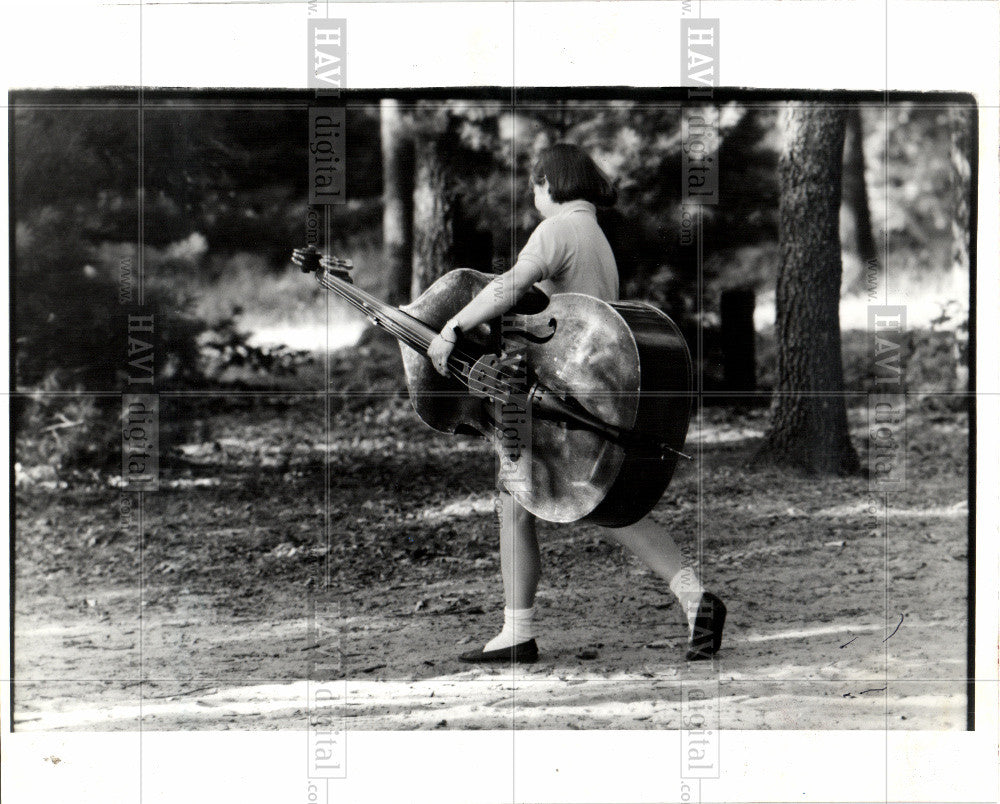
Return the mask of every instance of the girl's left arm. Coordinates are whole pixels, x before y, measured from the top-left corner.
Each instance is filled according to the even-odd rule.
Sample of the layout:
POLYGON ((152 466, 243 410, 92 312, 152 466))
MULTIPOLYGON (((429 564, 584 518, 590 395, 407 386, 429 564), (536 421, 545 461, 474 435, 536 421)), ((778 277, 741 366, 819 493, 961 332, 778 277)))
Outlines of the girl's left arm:
POLYGON ((471 331, 481 324, 504 314, 515 305, 531 286, 542 279, 542 271, 537 265, 520 262, 491 282, 444 326, 443 333, 456 328, 462 331, 471 331))
POLYGON ((502 315, 514 306, 530 287, 543 278, 542 270, 537 264, 519 261, 510 270, 493 280, 460 311, 446 323, 440 334, 431 342, 428 353, 436 370, 443 375, 447 375, 447 360, 457 339, 457 331, 470 331, 481 324, 502 315))

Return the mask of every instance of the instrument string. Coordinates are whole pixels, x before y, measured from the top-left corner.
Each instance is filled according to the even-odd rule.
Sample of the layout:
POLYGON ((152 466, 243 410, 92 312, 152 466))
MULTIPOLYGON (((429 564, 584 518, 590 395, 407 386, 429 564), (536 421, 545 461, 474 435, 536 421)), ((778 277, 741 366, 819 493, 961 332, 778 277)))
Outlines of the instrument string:
MULTIPOLYGON (((386 304, 372 295, 326 270, 316 275, 320 284, 346 301, 361 312, 375 324, 401 342, 419 353, 425 353, 433 336, 427 335, 432 329, 404 311, 386 304)), ((469 390, 473 390, 473 366, 479 365, 479 376, 475 379, 476 390, 482 389, 489 398, 503 402, 508 400, 525 378, 523 371, 512 370, 500 360, 496 362, 487 362, 456 345, 448 359, 448 365, 457 377, 469 390)), ((665 444, 659 447, 691 461, 691 457, 665 444)), ((491 428, 496 429, 497 423, 487 412, 486 417, 491 428)))
MULTIPOLYGON (((347 301, 368 317, 382 322, 382 328, 418 352, 426 352, 431 339, 417 327, 430 328, 403 311, 389 305, 356 286, 325 271, 319 278, 319 283, 347 301), (391 322, 393 329, 386 325, 391 322), (403 316, 401 321, 395 316, 403 316)), ((480 384, 488 394, 507 398, 513 392, 524 378, 500 363, 495 365, 481 365, 480 369, 487 381, 480 384)), ((471 376, 471 368, 480 359, 457 346, 451 353, 466 365, 457 365, 459 377, 467 384, 471 376)))
MULTIPOLYGON (((399 313, 409 317, 405 312, 390 307, 380 300, 357 287, 324 273, 320 278, 320 284, 343 298, 364 313, 380 322, 384 330, 417 351, 426 351, 430 342, 426 335, 405 321, 397 320, 394 314, 399 313)), ((516 380, 515 374, 502 367, 483 365, 481 369, 491 382, 480 383, 486 392, 498 396, 507 397, 513 389, 507 382, 516 380)), ((458 366, 460 377, 468 383, 471 376, 471 367, 479 360, 458 347, 451 353, 464 363, 458 366)))
MULTIPOLYGON (((385 306, 380 301, 353 287, 349 291, 338 283, 320 281, 323 286, 335 292, 361 310, 373 314, 384 330, 417 351, 426 351, 429 341, 424 333, 404 319, 399 321, 393 313, 401 313, 408 318, 404 312, 385 306)), ((512 389, 492 366, 481 367, 487 381, 479 384, 488 395, 507 398, 512 389)), ((458 360, 449 361, 461 380, 468 384, 471 378, 471 367, 478 359, 459 348, 452 353, 458 360)))

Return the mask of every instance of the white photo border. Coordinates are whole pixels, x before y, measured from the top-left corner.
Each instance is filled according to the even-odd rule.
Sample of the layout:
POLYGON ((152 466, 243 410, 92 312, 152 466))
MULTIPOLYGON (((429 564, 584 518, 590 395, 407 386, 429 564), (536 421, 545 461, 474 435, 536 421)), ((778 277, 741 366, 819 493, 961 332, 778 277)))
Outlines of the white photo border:
MULTIPOLYGON (((979 102, 979 162, 977 286, 977 553, 976 730, 972 732, 723 732, 723 778, 700 783, 700 801, 997 801, 998 517, 998 326, 998 120, 1000 40, 997 3, 912 0, 889 2, 703 2, 692 0, 703 16, 722 20, 721 86, 729 87, 970 92, 979 102)), ((656 87, 678 85, 680 2, 522 2, 323 2, 326 16, 349 20, 349 87, 590 86, 656 87)), ((9 88, 96 87, 306 87, 306 2, 172 3, 20 2, 7 4, 3 71, 9 88)), ((349 778, 330 782, 329 801, 677 801, 679 732, 525 732, 351 733, 349 778)), ((6 801, 90 800, 99 801, 305 801, 305 737, 295 733, 10 734, 10 657, 5 651, 2 694, 4 787, 6 801)), ((7 327, 3 328, 0 354, 9 355, 7 327)), ((2 304, 9 305, 8 284, 1 284, 2 304)), ((9 576, 4 576, 4 598, 9 607, 9 576)), ((1 398, 9 413, 9 389, 1 398)))

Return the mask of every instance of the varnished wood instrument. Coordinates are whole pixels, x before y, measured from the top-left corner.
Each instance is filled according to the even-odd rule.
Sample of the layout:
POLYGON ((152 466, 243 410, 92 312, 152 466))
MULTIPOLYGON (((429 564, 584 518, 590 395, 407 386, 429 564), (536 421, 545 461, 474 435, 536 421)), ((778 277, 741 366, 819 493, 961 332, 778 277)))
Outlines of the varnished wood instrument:
POLYGON ((686 437, 691 407, 692 367, 687 345, 675 323, 657 308, 642 302, 606 302, 581 294, 555 294, 550 300, 536 288, 502 320, 462 334, 448 361, 449 377, 440 376, 431 365, 425 351, 443 326, 495 277, 469 269, 458 268, 441 277, 413 302, 398 309, 355 287, 350 280, 350 261, 326 257, 312 247, 294 251, 293 259, 305 272, 314 272, 320 284, 355 308, 400 342, 410 398, 418 416, 433 429, 448 433, 477 433, 491 439, 500 462, 500 480, 520 504, 541 519, 554 522, 584 521, 615 528, 637 522, 655 506, 671 480, 686 437))

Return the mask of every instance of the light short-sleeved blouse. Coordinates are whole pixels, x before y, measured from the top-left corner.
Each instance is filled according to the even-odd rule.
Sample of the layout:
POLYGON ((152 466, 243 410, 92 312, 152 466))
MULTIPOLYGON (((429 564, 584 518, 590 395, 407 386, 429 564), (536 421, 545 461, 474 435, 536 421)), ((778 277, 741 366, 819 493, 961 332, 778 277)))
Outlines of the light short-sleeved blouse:
POLYGON ((536 266, 540 269, 543 279, 536 284, 550 297, 556 293, 582 293, 607 301, 617 301, 619 292, 618 273, 612 249, 597 221, 595 205, 585 200, 575 200, 564 204, 558 213, 542 221, 533 232, 518 258, 518 263, 536 266))

